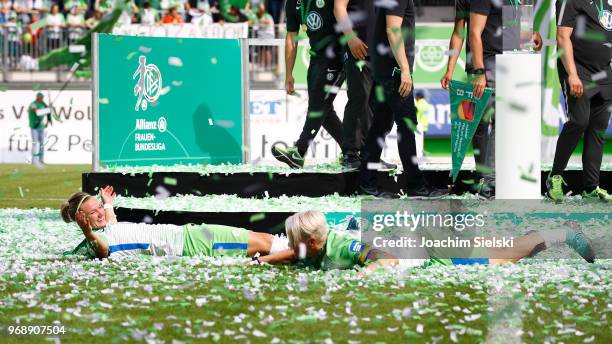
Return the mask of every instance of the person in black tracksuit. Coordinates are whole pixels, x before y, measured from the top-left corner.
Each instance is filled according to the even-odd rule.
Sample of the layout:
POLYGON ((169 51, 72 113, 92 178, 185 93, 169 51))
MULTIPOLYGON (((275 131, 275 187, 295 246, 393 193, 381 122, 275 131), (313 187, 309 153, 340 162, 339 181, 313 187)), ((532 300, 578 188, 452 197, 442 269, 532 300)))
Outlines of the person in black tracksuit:
POLYGON ((375 7, 373 15, 375 16, 374 32, 370 43, 374 81, 374 85, 370 95, 370 102, 374 114, 371 127, 367 137, 360 172, 360 192, 384 198, 394 198, 398 196, 385 192, 381 192, 377 185, 377 173, 375 165, 379 163, 382 150, 381 143, 396 123, 398 135, 397 141, 400 158, 406 178, 405 194, 412 196, 440 196, 441 192, 428 187, 416 159, 416 147, 414 131, 417 124, 416 110, 413 93, 411 72, 414 60, 415 38, 415 13, 413 0, 398 0, 395 6, 375 7), (403 35, 402 31, 408 34, 403 35))
POLYGON ((584 135, 584 147, 582 156, 583 170, 583 197, 612 201, 612 197, 604 190, 599 187, 600 170, 605 142, 605 132, 608 126, 612 110, 612 1, 602 0, 585 1, 571 0, 556 2, 557 21, 558 25, 557 36, 558 49, 563 49, 564 53, 558 61, 558 72, 567 107, 568 120, 564 125, 558 140, 552 170, 547 182, 549 196, 558 202, 564 197, 562 174, 580 138, 584 135))
POLYGON ((345 78, 343 68, 341 45, 339 41, 340 36, 335 30, 334 26, 336 22, 333 13, 333 0, 287 0, 286 4, 287 26, 287 34, 285 42, 286 76, 286 90, 288 94, 294 94, 294 80, 292 74, 296 56, 297 46, 296 36, 299 30, 306 30, 310 44, 310 62, 307 73, 308 95, 308 108, 306 120, 301 133, 294 147, 285 148, 279 145, 272 146, 272 154, 278 160, 287 164, 294 169, 303 167, 305 153, 322 125, 340 146, 344 148, 342 124, 333 107, 333 103, 338 89, 343 83, 345 78))
MULTIPOLYGON (((451 38, 449 47, 452 54, 449 58, 447 69, 441 80, 441 85, 443 89, 449 89, 449 83, 452 78, 456 63, 460 55, 464 40, 465 38, 466 54, 466 59, 465 70, 469 77, 473 75, 472 53, 471 52, 468 31, 469 33, 470 0, 455 0, 455 10, 454 29, 451 38)), ((489 122, 481 119, 472 140, 472 144, 474 148, 474 158, 476 165, 476 177, 480 179, 484 176, 480 171, 485 164, 485 160, 488 140, 489 122)), ((479 192, 478 184, 474 184, 473 192, 479 192)))

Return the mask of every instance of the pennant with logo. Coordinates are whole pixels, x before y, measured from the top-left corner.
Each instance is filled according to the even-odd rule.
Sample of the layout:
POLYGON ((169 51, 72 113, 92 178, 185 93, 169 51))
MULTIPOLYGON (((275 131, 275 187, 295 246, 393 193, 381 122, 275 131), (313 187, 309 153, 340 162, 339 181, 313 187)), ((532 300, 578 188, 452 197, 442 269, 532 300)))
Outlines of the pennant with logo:
POLYGON ((474 97, 472 84, 451 80, 450 85, 451 125, 452 174, 452 181, 455 182, 462 165, 468 147, 483 115, 488 101, 493 91, 491 88, 486 88, 481 98, 474 97))

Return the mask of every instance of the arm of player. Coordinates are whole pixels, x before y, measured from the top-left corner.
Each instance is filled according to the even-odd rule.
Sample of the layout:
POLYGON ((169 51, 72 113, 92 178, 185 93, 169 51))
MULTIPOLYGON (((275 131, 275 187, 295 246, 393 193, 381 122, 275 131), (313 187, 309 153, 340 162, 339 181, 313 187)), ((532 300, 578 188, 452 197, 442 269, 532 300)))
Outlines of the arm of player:
POLYGON ((347 40, 347 44, 353 56, 357 59, 364 60, 368 54, 367 50, 368 48, 366 44, 358 37, 356 33, 352 30, 353 26, 347 11, 349 0, 334 0, 334 15, 339 26, 344 35, 347 40))
POLYGON ((96 257, 101 259, 109 256, 109 250, 108 246, 104 240, 102 240, 100 236, 92 230, 92 227, 88 223, 83 212, 77 212, 76 216, 76 220, 84 235, 88 246, 94 252, 96 257))
POLYGON ((398 91, 401 96, 405 97, 409 95, 412 89, 412 79, 410 73, 408 58, 406 55, 404 43, 404 39, 401 28, 403 18, 395 15, 386 15, 386 31, 388 40, 394 57, 401 71, 401 82, 398 91))
POLYGON ((357 276, 361 277, 366 274, 372 273, 378 269, 399 264, 398 259, 391 255, 383 251, 377 249, 373 249, 368 251, 367 255, 364 258, 363 255, 359 257, 359 265, 364 266, 365 264, 365 268, 357 276))
MULTIPOLYGON (((470 45, 474 69, 484 69, 484 64, 482 35, 488 16, 481 14, 472 12, 470 15, 469 36, 470 40, 470 45)), ((483 74, 473 79, 472 82, 474 89, 474 97, 479 98, 483 95, 486 85, 486 76, 483 74)))
POLYGON ((272 255, 267 255, 259 258, 259 263, 266 263, 274 265, 279 264, 288 264, 294 262, 298 260, 298 258, 293 249, 287 249, 272 255))
POLYGON ((573 49, 573 45, 571 41, 571 36, 573 31, 573 27, 558 26, 557 29, 556 39, 558 48, 563 51, 561 58, 564 67, 568 74, 568 82, 570 89, 570 94, 575 97, 581 97, 584 91, 583 84, 578 75, 574 59, 573 49))
POLYGON ((447 64, 447 68, 445 73, 440 82, 443 89, 448 89, 450 80, 451 80, 457 62, 461 52, 462 47, 464 42, 465 32, 465 19, 456 19, 455 21, 453 33, 452 33, 449 44, 449 58, 447 64))
POLYGON ((298 44, 296 38, 297 32, 287 32, 285 40, 285 86, 287 94, 291 95, 295 94, 294 79, 292 74, 295 63, 297 51, 298 44))
POLYGON ((108 224, 117 224, 117 219, 114 210, 113 205, 116 194, 114 191, 112 186, 105 186, 100 190, 102 200, 104 205, 105 218, 108 224))

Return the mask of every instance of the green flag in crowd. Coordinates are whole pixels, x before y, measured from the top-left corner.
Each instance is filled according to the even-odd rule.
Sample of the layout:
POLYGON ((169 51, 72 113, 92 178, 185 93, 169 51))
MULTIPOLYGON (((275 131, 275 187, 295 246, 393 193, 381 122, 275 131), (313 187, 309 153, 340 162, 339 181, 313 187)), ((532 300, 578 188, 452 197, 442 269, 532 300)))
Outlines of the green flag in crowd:
POLYGON ((449 89, 450 95, 451 117, 451 140, 452 162, 452 181, 455 182, 462 165, 468 147, 486 108, 487 103, 493 91, 491 88, 486 88, 481 98, 475 98, 473 94, 473 88, 472 84, 451 80, 449 89))
POLYGON ((110 33, 123 11, 126 7, 129 0, 121 1, 109 14, 104 16, 100 22, 83 36, 83 37, 71 44, 77 46, 82 44, 85 48, 85 54, 77 53, 71 53, 68 46, 56 49, 39 58, 39 66, 40 70, 47 70, 60 65, 67 65, 71 66, 78 62, 77 75, 84 76, 90 76, 91 71, 83 71, 83 68, 91 66, 91 33, 95 32, 102 33, 110 33))

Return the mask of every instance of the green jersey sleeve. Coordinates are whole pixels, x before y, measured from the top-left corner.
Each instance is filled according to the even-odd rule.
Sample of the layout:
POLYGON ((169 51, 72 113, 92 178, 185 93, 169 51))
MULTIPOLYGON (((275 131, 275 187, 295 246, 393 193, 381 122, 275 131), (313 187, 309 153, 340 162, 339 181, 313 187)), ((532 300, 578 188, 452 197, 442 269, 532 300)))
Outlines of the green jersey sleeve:
POLYGON ((366 265, 367 261, 366 257, 370 249, 368 245, 363 243, 359 240, 350 236, 337 234, 335 231, 329 231, 326 243, 326 252, 320 267, 326 269, 346 269, 354 267, 356 265, 366 265))

